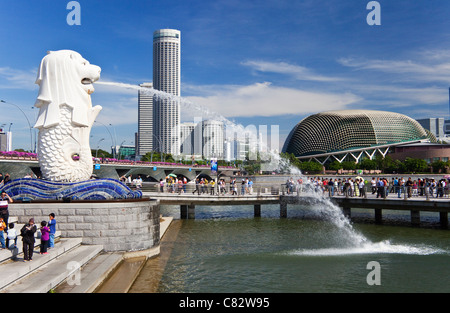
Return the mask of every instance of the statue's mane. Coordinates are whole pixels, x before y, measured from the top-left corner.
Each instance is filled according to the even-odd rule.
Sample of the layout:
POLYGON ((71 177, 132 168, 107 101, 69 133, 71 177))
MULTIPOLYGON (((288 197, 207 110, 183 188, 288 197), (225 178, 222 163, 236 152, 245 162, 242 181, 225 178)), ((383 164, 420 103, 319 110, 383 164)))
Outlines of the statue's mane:
POLYGON ((88 126, 89 121, 87 113, 92 106, 90 96, 82 87, 81 82, 81 78, 76 66, 80 66, 81 55, 74 51, 64 50, 53 52, 49 52, 42 60, 39 67, 36 83, 40 86, 35 106, 40 108, 39 114, 34 128, 46 128, 58 125, 60 122, 60 106, 64 104, 72 108, 72 123, 80 127, 88 126))

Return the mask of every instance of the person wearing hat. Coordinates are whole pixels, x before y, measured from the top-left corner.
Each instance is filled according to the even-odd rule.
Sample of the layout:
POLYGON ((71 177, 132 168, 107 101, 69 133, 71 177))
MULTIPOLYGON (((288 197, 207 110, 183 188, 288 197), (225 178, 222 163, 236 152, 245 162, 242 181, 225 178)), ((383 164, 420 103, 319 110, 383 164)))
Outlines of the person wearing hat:
POLYGON ((35 241, 35 239, 34 235, 37 229, 37 228, 32 217, 27 224, 22 227, 21 232, 23 244, 24 261, 31 261, 32 259, 35 241))

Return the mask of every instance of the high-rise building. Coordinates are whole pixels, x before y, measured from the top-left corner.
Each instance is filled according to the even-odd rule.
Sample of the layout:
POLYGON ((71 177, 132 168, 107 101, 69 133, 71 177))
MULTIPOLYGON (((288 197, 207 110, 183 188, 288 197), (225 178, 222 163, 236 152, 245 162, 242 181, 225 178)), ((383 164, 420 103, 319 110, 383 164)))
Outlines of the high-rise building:
POLYGON ((195 147, 195 138, 194 134, 195 134, 194 130, 195 130, 197 124, 193 123, 184 123, 180 124, 180 153, 183 155, 187 156, 191 155, 195 155, 194 149, 195 147))
POLYGON ((160 152, 169 153, 176 155, 180 154, 179 128, 180 124, 180 102, 178 97, 180 96, 181 60, 181 35, 180 31, 172 29, 161 29, 155 31, 153 35, 153 88, 177 97, 178 98, 163 97, 155 94, 153 101, 153 149, 160 152))
POLYGON ((224 123, 220 121, 210 120, 206 120, 202 122, 203 152, 203 158, 214 158, 223 159, 224 153, 224 141, 225 127, 224 123))
POLYGON ((417 122, 424 128, 428 130, 438 139, 444 137, 445 135, 444 118, 426 118, 424 119, 418 119, 417 122))
MULTIPOLYGON (((153 150, 153 94, 145 92, 145 89, 141 89, 138 93, 138 129, 136 145, 136 154, 141 156, 153 150)), ((152 83, 144 83, 139 86, 145 88, 154 88, 152 83)))

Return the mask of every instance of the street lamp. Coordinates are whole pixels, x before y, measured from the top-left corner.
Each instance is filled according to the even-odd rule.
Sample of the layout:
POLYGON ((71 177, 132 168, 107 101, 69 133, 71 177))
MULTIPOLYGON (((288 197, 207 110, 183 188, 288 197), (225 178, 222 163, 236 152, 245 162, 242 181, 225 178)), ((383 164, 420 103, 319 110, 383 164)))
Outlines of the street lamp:
POLYGON ((115 128, 110 122, 109 125, 110 126, 111 126, 114 132, 114 151, 115 155, 117 153, 116 148, 117 150, 117 138, 115 128))
MULTIPOLYGON (((32 127, 29 120, 27 116, 21 108, 17 105, 13 103, 7 102, 3 100, 0 100, 1 104, 2 103, 10 104, 18 108, 22 113, 25 117, 28 123, 30 131, 30 152, 34 151, 33 150, 33 146, 32 127)), ((11 122, 10 127, 12 124, 11 122)))
MULTIPOLYGON (((105 127, 109 134, 111 138, 111 142, 113 146, 114 146, 115 143, 113 139, 113 137, 110 131, 106 125, 101 122, 97 121, 93 121, 99 123, 105 127)), ((113 158, 115 158, 115 147, 114 147, 113 152, 113 158)))
MULTIPOLYGON (((159 144, 159 151, 161 159, 161 162, 163 162, 162 149, 162 144, 160 138, 159 138, 154 134, 152 134, 154 138, 155 137, 158 140, 159 144)), ((152 150, 151 159, 151 163, 152 161, 153 151, 152 150)))
POLYGON ((127 141, 125 140, 123 140, 120 145, 119 148, 119 161, 121 159, 122 149, 121 149, 123 144, 127 141))
POLYGON ((98 151, 100 142, 104 140, 105 140, 105 138, 101 138, 98 142, 97 144, 96 155, 96 159, 97 157, 98 151))

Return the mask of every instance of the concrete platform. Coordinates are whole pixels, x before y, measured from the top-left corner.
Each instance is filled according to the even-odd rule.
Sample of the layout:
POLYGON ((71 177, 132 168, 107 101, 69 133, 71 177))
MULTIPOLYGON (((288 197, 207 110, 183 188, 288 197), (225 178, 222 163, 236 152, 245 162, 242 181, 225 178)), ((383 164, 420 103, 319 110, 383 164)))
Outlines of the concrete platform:
POLYGON ((50 249, 48 255, 41 255, 35 250, 32 261, 28 261, 24 262, 22 256, 15 261, 11 260, 1 264, 0 287, 0 292, 8 292, 7 289, 11 284, 18 281, 22 278, 46 264, 76 247, 80 246, 81 242, 81 238, 72 238, 70 239, 63 239, 58 243, 56 243, 54 248, 50 249))
MULTIPOLYGON (((9 293, 46 293, 54 288, 68 278, 70 279, 72 284, 81 284, 81 279, 79 269, 103 250, 103 246, 88 246, 84 245, 71 250, 49 264, 48 262, 31 274, 27 279, 18 281, 4 289, 2 292, 9 293)), ((31 264, 34 260, 32 261, 27 263, 31 264)))

